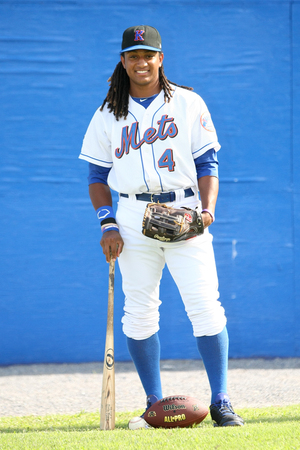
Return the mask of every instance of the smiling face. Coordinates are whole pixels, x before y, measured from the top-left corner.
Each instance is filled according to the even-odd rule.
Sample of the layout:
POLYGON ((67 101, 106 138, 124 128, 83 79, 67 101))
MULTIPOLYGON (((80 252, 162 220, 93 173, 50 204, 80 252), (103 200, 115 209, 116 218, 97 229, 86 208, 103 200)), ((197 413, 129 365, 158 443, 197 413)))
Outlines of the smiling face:
POLYGON ((140 49, 126 52, 121 57, 121 61, 130 79, 130 95, 136 97, 147 97, 159 93, 161 89, 159 82, 159 67, 162 67, 163 55, 161 52, 157 52, 140 49))

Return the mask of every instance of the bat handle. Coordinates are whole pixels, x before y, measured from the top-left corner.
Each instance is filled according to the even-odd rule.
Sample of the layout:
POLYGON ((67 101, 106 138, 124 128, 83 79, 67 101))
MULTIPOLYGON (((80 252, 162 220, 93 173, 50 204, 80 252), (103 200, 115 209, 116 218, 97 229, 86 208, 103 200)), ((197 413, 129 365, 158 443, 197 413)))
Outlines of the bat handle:
POLYGON ((113 328, 114 308, 114 288, 115 268, 115 262, 112 258, 109 263, 109 276, 108 297, 108 311, 107 316, 109 322, 113 322, 111 324, 112 330, 113 328))

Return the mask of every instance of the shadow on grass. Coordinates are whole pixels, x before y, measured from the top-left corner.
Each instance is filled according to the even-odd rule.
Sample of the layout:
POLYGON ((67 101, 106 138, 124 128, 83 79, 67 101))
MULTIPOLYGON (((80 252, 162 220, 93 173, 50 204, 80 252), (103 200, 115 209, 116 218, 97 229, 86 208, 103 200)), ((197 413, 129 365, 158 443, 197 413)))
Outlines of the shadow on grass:
MULTIPOLYGON (((67 426, 69 425, 62 426, 58 425, 45 426, 15 427, 0 427, 0 433, 19 433, 42 432, 75 432, 100 431, 100 424, 93 424, 85 425, 80 424, 76 425, 67 426)), ((277 417, 265 417, 250 419, 245 420, 246 425, 253 425, 261 423, 268 424, 277 424, 291 422, 293 421, 300 422, 300 415, 291 415, 293 416, 277 417)), ((128 420, 119 420, 115 426, 115 430, 126 430, 130 431, 128 428, 128 420)), ((204 428, 210 428, 214 426, 211 420, 205 420, 203 423, 195 427, 195 429, 204 428)))
POLYGON ((250 424, 267 423, 271 423, 269 424, 275 423, 279 423, 277 424, 289 422, 296 421, 300 422, 300 416, 296 415, 297 416, 282 417, 258 418, 252 419, 248 419, 246 420, 246 424, 250 424))
MULTIPOLYGON (((54 426, 19 427, 0 427, 0 435, 3 433, 19 433, 42 432, 55 432, 59 431, 66 432, 77 432, 100 431, 100 424, 93 425, 81 425, 75 426, 77 425, 67 426, 59 426, 52 425, 54 426)), ((128 422, 118 422, 115 426, 115 430, 122 429, 128 429, 128 422)))

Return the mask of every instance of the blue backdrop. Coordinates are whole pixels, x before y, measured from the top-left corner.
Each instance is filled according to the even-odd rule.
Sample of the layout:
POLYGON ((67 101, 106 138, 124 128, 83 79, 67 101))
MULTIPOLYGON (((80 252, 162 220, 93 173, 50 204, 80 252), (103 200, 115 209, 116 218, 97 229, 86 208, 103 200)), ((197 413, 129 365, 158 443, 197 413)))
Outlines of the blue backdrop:
MULTIPOLYGON (((88 196, 87 181, 87 163, 78 160, 82 139, 93 113, 102 102, 108 88, 107 81, 119 59, 121 37, 124 29, 135 24, 149 24, 159 29, 163 40, 165 72, 171 81, 192 86, 204 99, 212 114, 222 148, 220 152, 220 192, 216 213, 217 219, 212 227, 222 303, 226 309, 230 336, 230 357, 283 357, 300 356, 300 230, 300 185, 299 170, 300 126, 300 1, 233 1, 217 0, 211 3, 199 1, 142 0, 138 3, 131 1, 20 1, 0 1, 0 205, 1 209, 0 240, 1 249, 0 364, 98 361, 103 359, 107 310, 108 268, 99 245, 100 229, 88 196)), ((199 358, 194 339, 176 287, 165 269, 161 292, 161 326, 162 358, 199 358)), ((115 295, 115 355, 117 360, 128 360, 129 356, 121 327, 123 300, 120 275, 117 268, 115 295)))

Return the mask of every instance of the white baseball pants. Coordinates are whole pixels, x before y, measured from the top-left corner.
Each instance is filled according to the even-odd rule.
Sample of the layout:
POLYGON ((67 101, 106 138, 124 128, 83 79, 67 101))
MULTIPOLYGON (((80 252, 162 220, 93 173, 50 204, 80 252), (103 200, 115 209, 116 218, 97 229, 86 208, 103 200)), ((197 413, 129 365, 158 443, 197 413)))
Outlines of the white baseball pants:
MULTIPOLYGON (((192 324, 194 337, 215 335, 222 331, 226 323, 226 319, 224 309, 219 301, 218 281, 212 242, 212 237, 207 228, 203 235, 184 241, 176 243, 165 243, 142 235, 142 221, 147 202, 136 200, 135 195, 130 195, 129 198, 120 197, 116 217, 124 243, 123 251, 118 259, 120 270, 122 275, 123 291, 125 295, 124 314, 122 319, 124 335, 137 340, 147 339, 159 330, 159 307, 161 303, 159 296, 159 288, 163 269, 166 264, 178 288, 188 316, 192 324)), ((200 203, 197 197, 183 198, 183 194, 173 203, 168 203, 169 206, 179 207, 184 206, 193 208, 200 203)))

